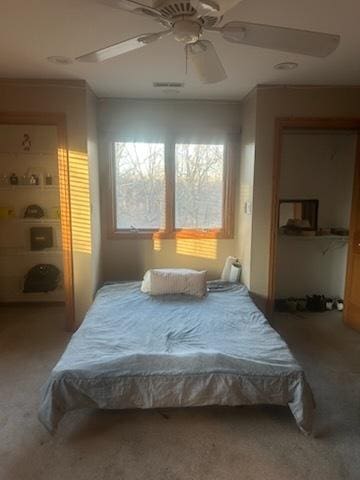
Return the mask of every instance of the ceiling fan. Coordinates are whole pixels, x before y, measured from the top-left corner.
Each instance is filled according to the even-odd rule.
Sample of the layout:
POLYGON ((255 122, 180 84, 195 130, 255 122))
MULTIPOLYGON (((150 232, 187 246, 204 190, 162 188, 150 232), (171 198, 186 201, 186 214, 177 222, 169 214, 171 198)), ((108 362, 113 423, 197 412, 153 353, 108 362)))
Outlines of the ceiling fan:
POLYGON ((203 40, 203 35, 206 31, 217 32, 228 42, 318 57, 326 57, 336 49, 340 41, 340 36, 331 34, 267 25, 238 21, 233 21, 220 26, 224 14, 242 0, 155 0, 154 5, 149 6, 136 0, 99 0, 99 2, 122 10, 153 19, 165 29, 155 33, 142 34, 81 56, 76 59, 85 62, 101 62, 147 45, 172 34, 176 41, 184 44, 186 52, 200 79, 204 83, 213 83, 220 82, 228 77, 212 43, 208 40, 203 40))

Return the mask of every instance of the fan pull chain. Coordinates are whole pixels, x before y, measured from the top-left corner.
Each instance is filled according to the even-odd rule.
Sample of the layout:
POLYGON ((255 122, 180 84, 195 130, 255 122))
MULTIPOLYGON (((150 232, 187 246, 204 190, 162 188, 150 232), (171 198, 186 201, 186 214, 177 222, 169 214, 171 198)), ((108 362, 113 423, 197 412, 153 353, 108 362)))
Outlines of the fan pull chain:
POLYGON ((185 76, 187 76, 188 72, 188 50, 189 46, 187 43, 185 46, 185 76))

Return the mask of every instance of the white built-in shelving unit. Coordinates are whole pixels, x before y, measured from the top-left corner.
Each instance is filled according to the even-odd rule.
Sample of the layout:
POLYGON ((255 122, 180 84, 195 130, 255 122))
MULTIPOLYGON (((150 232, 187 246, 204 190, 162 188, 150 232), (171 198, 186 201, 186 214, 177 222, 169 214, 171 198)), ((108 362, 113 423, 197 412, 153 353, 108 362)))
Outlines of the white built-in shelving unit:
POLYGON ((24 278, 27 272, 36 264, 53 264, 63 272, 63 255, 61 241, 61 225, 59 215, 60 195, 58 183, 57 158, 57 136, 55 127, 48 126, 0 125, 0 302, 33 302, 64 301, 64 292, 61 281, 57 289, 51 292, 23 293, 24 278), (53 247, 41 250, 31 250, 30 229, 37 226, 42 227, 51 227, 53 235, 53 247), (39 205, 44 212, 44 216, 40 218, 32 218, 24 217, 26 209, 30 205, 39 205), (23 184, 33 172, 39 177, 39 185, 23 184), (10 177, 14 172, 18 178, 18 185, 10 185, 10 177), (52 184, 47 185, 44 178, 51 174, 52 184), (31 144, 23 144, 25 134, 29 136, 31 144), (6 209, 12 212, 10 216, 5 214, 6 209))

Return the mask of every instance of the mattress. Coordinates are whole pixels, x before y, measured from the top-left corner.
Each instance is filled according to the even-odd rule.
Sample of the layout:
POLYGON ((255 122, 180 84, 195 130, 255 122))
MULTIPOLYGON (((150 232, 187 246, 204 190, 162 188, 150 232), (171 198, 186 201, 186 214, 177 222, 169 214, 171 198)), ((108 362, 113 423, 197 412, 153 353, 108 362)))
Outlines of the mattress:
POLYGON ((43 388, 39 416, 40 420, 49 431, 54 431, 64 414, 70 410, 84 408, 115 409, 186 407, 216 405, 235 406, 261 404, 285 405, 289 407, 300 430, 306 434, 311 431, 314 404, 312 394, 302 369, 294 358, 286 344, 254 304, 244 286, 235 284, 211 292, 202 299, 183 295, 168 295, 153 297, 140 292, 140 282, 129 282, 103 286, 99 291, 81 326, 71 339, 66 349, 43 388))

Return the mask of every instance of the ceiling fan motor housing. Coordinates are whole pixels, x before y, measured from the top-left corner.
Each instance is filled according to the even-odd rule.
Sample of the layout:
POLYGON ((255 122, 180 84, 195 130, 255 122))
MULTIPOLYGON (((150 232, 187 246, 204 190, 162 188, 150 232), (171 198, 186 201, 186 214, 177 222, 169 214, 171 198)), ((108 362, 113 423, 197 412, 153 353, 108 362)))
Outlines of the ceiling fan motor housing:
POLYGON ((194 43, 198 41, 201 34, 201 26, 197 22, 189 20, 179 20, 174 23, 173 27, 173 31, 174 37, 177 41, 186 44, 190 44, 194 43))
POLYGON ((187 19, 196 18, 198 24, 202 25, 204 27, 212 27, 219 23, 222 19, 222 16, 218 17, 209 15, 199 16, 196 9, 189 0, 156 0, 154 3, 154 8, 158 10, 165 19, 173 24, 177 21, 181 19, 187 19))

